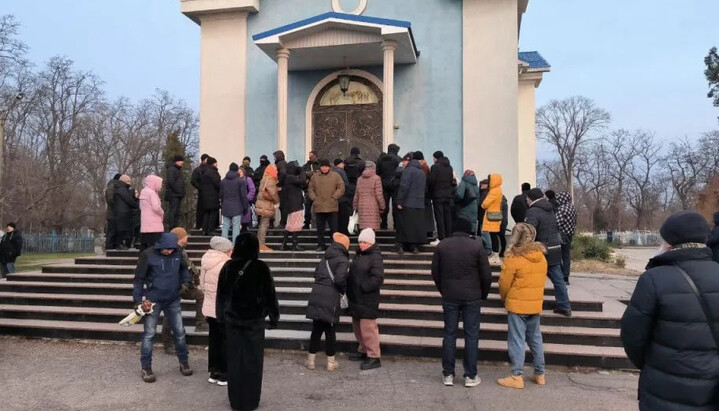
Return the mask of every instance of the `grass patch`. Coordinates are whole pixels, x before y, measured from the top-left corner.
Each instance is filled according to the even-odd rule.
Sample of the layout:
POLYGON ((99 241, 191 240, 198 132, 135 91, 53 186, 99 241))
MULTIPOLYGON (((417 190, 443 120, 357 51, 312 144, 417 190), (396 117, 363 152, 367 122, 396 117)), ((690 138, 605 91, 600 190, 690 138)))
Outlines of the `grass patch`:
POLYGON ((75 258, 91 256, 95 254, 87 253, 40 253, 36 254, 29 254, 20 256, 15 263, 16 272, 22 272, 39 270, 43 266, 49 264, 61 262, 63 260, 70 260, 75 258))

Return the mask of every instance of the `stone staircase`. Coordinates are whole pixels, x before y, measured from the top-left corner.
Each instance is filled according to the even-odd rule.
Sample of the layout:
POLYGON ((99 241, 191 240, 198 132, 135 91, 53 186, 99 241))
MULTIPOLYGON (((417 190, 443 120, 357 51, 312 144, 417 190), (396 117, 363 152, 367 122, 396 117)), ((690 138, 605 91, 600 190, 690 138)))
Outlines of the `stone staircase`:
MULTIPOLYGON (((107 256, 79 258, 72 264, 49 265, 38 272, 10 274, 7 281, 0 282, 0 334, 58 338, 139 341, 142 330, 141 324, 126 328, 116 323, 132 310, 132 279, 138 251, 123 251, 108 251, 107 256)), ((394 247, 394 232, 379 231, 376 238, 383 251, 385 267, 385 281, 381 291, 380 316, 379 321, 383 354, 441 358, 443 328, 441 298, 432 281, 430 271, 433 246, 423 246, 419 254, 396 254, 394 247)), ((621 347, 619 336, 620 314, 604 312, 604 301, 585 291, 570 288, 574 314, 571 319, 552 313, 554 302, 552 285, 548 281, 546 289, 542 325, 546 359, 548 364, 611 368, 632 368, 621 347)), ((305 318, 307 300, 313 280, 313 272, 321 256, 315 249, 315 234, 306 230, 300 237, 301 246, 312 251, 264 253, 262 257, 272 269, 282 314, 278 330, 267 331, 267 347, 306 350, 312 323, 305 318)), ((507 316, 497 292, 496 284, 499 268, 495 267, 492 291, 482 310, 480 340, 480 360, 506 361, 507 316)), ((194 302, 182 300, 183 314, 189 344, 203 345, 207 343, 207 333, 194 331, 194 302)), ((355 347, 350 318, 343 317, 338 328, 338 341, 341 350, 349 351, 355 347)), ((188 255, 198 263, 202 255, 209 247, 209 237, 192 235, 187 246, 188 255)), ((271 229, 267 244, 278 250, 282 237, 279 231, 271 229)), ((464 347, 460 330, 459 348, 464 347)))

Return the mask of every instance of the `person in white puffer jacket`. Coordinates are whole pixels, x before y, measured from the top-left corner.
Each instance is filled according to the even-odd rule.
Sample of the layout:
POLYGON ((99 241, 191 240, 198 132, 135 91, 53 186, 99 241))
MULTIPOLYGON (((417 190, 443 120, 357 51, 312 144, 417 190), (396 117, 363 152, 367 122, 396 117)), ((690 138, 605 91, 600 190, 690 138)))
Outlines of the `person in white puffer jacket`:
POLYGON ((227 386, 227 364, 225 352, 225 335, 224 324, 216 318, 216 301, 217 285, 221 269, 230 258, 233 247, 232 242, 226 238, 216 236, 211 238, 210 245, 211 249, 204 254, 201 260, 201 270, 200 287, 204 293, 204 300, 201 313, 206 317, 209 327, 208 371, 210 375, 208 382, 223 386, 227 386))

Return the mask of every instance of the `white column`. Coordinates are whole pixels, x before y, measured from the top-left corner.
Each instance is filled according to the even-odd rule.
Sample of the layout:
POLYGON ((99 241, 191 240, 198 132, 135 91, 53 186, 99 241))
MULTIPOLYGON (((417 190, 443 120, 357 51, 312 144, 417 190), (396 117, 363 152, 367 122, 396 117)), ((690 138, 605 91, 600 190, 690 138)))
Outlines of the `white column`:
POLYGON ((383 95, 383 146, 386 147, 394 142, 394 86, 395 52, 397 44, 395 40, 385 40, 382 44, 384 67, 383 82, 384 86, 383 95))
POLYGON ((287 154, 288 114, 288 66, 290 53, 289 49, 281 48, 277 50, 278 89, 277 125, 278 126, 277 145, 277 149, 281 150, 287 154))
POLYGON ((201 24, 201 81, 200 126, 200 152, 209 154, 217 159, 221 170, 225 170, 231 162, 238 162, 245 154, 245 121, 247 70, 247 12, 229 12, 227 13, 201 15, 199 19, 201 24))

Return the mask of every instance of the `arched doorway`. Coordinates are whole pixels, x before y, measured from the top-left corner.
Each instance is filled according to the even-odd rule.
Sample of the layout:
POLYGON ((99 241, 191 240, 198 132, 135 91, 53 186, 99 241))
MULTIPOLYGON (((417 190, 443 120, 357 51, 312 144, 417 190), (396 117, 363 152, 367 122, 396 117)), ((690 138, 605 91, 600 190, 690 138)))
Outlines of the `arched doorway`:
POLYGON ((371 80, 357 76, 352 76, 347 93, 342 93, 337 79, 330 82, 318 93, 313 103, 312 114, 312 147, 318 154, 320 158, 325 158, 331 161, 336 158, 346 158, 350 153, 352 147, 359 147, 363 158, 375 161, 382 151, 383 138, 382 134, 383 118, 383 97, 382 92, 371 80))

